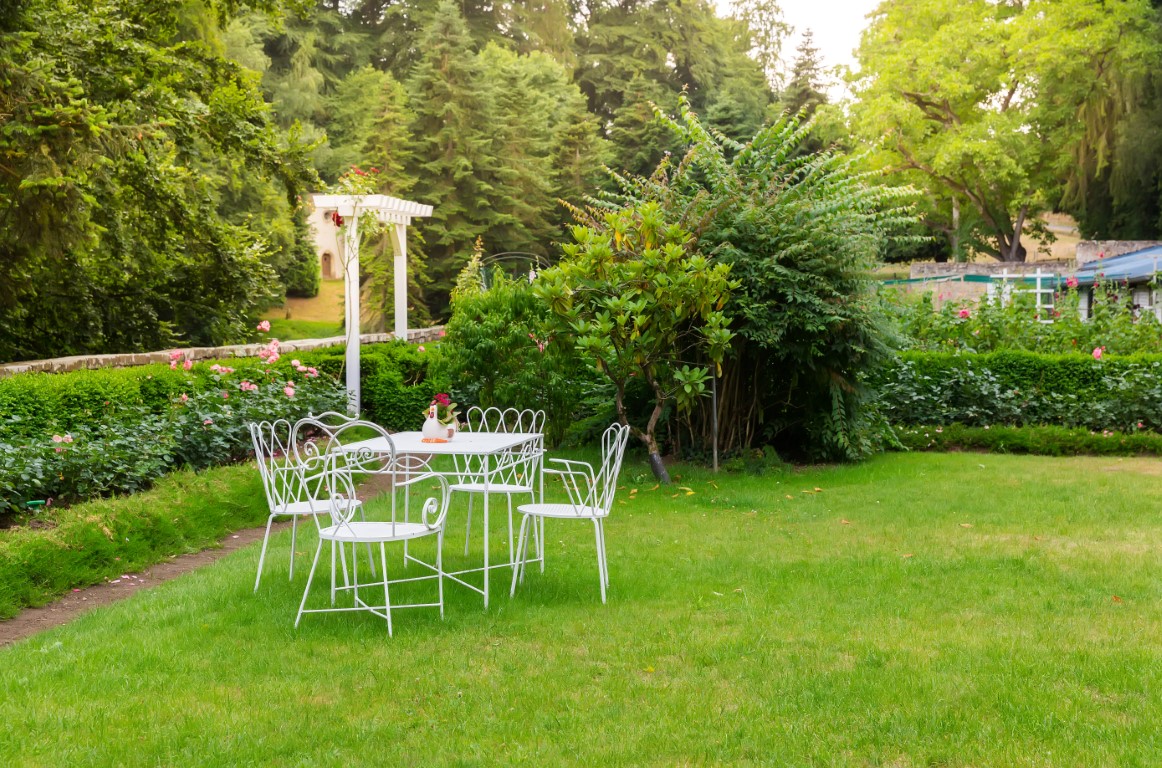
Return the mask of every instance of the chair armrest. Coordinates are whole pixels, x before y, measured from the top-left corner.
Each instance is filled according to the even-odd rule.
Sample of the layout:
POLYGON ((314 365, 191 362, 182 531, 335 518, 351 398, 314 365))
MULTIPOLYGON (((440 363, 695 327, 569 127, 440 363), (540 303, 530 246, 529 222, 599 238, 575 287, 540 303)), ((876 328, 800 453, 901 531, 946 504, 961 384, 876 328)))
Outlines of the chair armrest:
POLYGON ((545 468, 542 474, 560 476, 571 501, 574 507, 595 506, 596 481, 593 475, 592 467, 587 462, 562 459, 550 459, 549 461, 563 465, 562 469, 545 468), (584 491, 581 487, 578 478, 584 481, 584 491))
POLYGON ((423 504, 421 511, 421 521, 430 529, 436 529, 443 526, 448 511, 451 493, 448 481, 442 474, 431 472, 394 483, 394 488, 405 488, 421 481, 437 481, 440 488, 440 497, 428 497, 423 504))

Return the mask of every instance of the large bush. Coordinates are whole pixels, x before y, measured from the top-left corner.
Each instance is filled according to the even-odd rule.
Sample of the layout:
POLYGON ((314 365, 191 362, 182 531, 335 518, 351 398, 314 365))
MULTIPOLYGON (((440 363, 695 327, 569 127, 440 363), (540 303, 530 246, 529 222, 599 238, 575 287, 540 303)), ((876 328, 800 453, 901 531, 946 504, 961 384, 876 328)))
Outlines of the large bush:
POLYGON ((1016 351, 981 354, 961 354, 917 352, 904 353, 881 373, 880 385, 882 413, 893 423, 904 425, 942 425, 958 423, 970 426, 1021 425, 1050 425, 1130 432, 1143 429, 1162 430, 1162 355, 1145 355, 1096 359, 1089 355, 1053 355, 1016 351))
MULTIPOLYGON (((615 206, 658 202, 670 223, 694 234, 697 248, 713 261, 729 264, 731 278, 741 284, 725 307, 737 337, 721 378, 719 416, 723 447, 739 449, 767 442, 786 455, 814 459, 850 459, 865 455, 876 446, 880 423, 874 412, 874 397, 868 386, 868 375, 890 358, 886 322, 871 291, 869 272, 895 234, 915 222, 902 203, 909 190, 884 186, 877 175, 856 171, 856 160, 833 152, 801 153, 811 129, 788 116, 763 129, 744 145, 709 132, 683 104, 681 120, 666 122, 689 148, 679 162, 666 159, 650 178, 618 178, 621 194, 612 201, 615 206)), ((695 415, 695 431, 706 444, 710 436, 709 408, 695 415)))
POLYGON ((583 396, 594 388, 596 377, 570 343, 550 333, 550 309, 534 295, 527 281, 510 279, 498 270, 489 275, 482 274, 477 259, 462 274, 452 300, 452 315, 446 326, 447 335, 434 368, 440 377, 450 383, 454 399, 463 406, 470 405, 541 409, 547 411, 546 437, 551 446, 559 443, 571 426, 588 415, 583 396))

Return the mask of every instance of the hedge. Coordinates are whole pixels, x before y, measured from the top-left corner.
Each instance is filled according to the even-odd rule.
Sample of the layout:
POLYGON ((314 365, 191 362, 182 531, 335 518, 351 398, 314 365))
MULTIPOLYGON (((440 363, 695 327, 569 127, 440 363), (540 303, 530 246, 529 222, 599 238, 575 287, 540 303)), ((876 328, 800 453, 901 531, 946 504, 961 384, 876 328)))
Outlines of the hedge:
POLYGON ((1071 428, 1055 426, 1031 426, 1019 427, 1001 426, 973 427, 960 424, 897 427, 896 434, 902 446, 911 450, 929 451, 978 450, 997 453, 1028 454, 1056 456, 1089 455, 1139 455, 1162 456, 1162 435, 1152 432, 1095 432, 1081 428, 1071 428))
POLYGON ((956 354, 912 351, 904 353, 881 373, 878 383, 881 410, 890 423, 903 425, 960 423, 968 426, 1027 425, 1053 425, 1097 431, 1133 432, 1141 429, 1162 430, 1162 355, 1108 356, 1096 361, 1091 355, 1051 355, 1020 351, 1007 351, 982 354, 956 354))
MULTIPOLYGON (((0 381, 0 513, 15 511, 31 500, 78 501, 95 497, 143 490, 164 474, 182 466, 198 470, 246 458, 251 453, 247 422, 278 417, 294 420, 312 412, 343 409, 346 394, 342 383, 345 355, 339 348, 285 356, 273 365, 247 358, 223 361, 232 371, 208 362, 194 364, 189 371, 164 365, 53 374, 20 374, 0 381), (287 382, 296 382, 293 397, 282 392, 287 382), (243 381, 257 386, 243 389, 243 381), (318 375, 303 370, 316 367, 318 375)), ((437 386, 426 375, 431 352, 399 342, 365 347, 361 359, 364 415, 393 430, 418 429, 437 386)))

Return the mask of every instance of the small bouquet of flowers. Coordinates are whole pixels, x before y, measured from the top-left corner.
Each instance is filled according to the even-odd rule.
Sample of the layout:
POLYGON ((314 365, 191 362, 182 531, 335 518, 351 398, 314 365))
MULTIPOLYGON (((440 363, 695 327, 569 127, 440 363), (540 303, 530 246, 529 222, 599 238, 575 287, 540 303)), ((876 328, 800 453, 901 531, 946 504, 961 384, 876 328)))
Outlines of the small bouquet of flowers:
POLYGON ((437 407, 437 418, 441 424, 454 427, 457 423, 458 419, 457 403, 451 401, 450 396, 445 393, 437 393, 431 403, 437 407))

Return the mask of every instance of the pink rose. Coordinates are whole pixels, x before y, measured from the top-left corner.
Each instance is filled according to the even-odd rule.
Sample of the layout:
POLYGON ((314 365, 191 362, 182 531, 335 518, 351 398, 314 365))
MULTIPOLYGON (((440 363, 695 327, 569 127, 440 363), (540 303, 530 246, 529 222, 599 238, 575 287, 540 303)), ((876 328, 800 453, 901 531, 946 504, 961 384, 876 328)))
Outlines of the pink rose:
POLYGON ((183 353, 181 350, 174 350, 169 353, 169 360, 174 361, 178 360, 182 357, 183 353))
POLYGON ((263 320, 256 326, 257 330, 261 332, 270 332, 270 324, 268 320, 263 320))
POLYGON ((967 308, 961 308, 958 313, 958 316, 963 319, 969 318, 971 314, 970 310, 967 308))
POLYGON ((296 367, 297 369, 300 365, 301 367, 301 362, 297 359, 292 359, 291 363, 292 367, 296 367))
POLYGON ((1079 283, 1078 279, 1074 276, 1070 276, 1066 281, 1066 286, 1072 289, 1078 287, 1079 283))
POLYGON ((295 395, 295 391, 293 386, 287 385, 283 390, 284 394, 289 398, 293 398, 295 395))
POLYGON ((180 398, 181 402, 184 403, 188 402, 188 395, 185 393, 181 393, 180 398))
POLYGON ((182 368, 187 371, 191 370, 193 364, 192 360, 187 359, 182 363, 182 368))
POLYGON ((206 418, 203 422, 204 425, 212 425, 213 423, 212 419, 206 418))
POLYGON ((177 361, 175 360, 171 360, 170 365, 171 370, 176 370, 177 368, 177 361))
POLYGON ((222 395, 223 399, 227 399, 229 398, 229 394, 226 390, 222 390, 221 393, 221 397, 222 395))
POLYGON ((63 440, 62 436, 58 434, 54 434, 52 437, 52 441, 56 443, 59 443, 63 441, 63 440))
POLYGON ((423 345, 421 345, 417 347, 418 351, 418 352, 422 353, 426 351, 423 345))
POLYGON ((1105 347, 1095 347, 1092 353, 1093 358, 1096 360, 1101 360, 1104 353, 1105 347))

